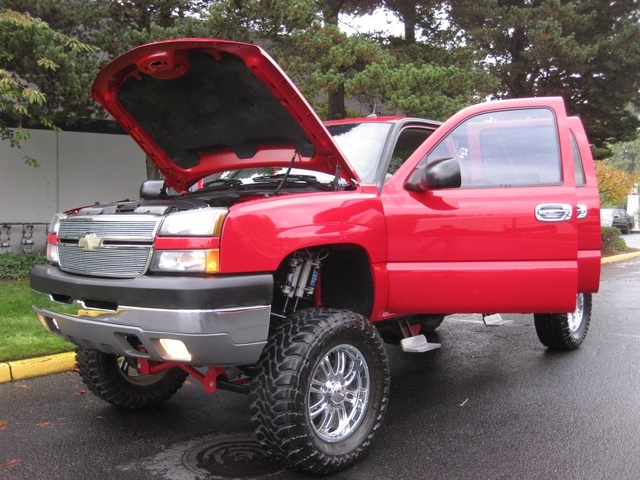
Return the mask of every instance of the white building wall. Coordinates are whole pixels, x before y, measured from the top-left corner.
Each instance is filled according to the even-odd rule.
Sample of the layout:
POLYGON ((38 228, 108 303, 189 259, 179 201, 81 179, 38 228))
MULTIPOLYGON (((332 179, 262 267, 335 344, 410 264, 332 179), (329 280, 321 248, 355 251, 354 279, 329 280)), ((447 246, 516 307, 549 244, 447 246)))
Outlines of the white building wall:
MULTIPOLYGON (((24 142, 23 151, 10 147, 8 142, 0 142, 0 245, 6 238, 6 229, 1 226, 5 223, 48 223, 56 212, 99 202, 138 198, 139 187, 146 177, 145 155, 130 137, 125 135, 66 132, 55 133, 50 130, 35 130, 31 131, 31 140, 24 142), (24 164, 23 155, 28 155, 37 159, 40 165, 38 169, 24 164)), ((11 251, 21 251, 22 227, 17 225, 11 228, 11 251)), ((37 251, 44 248, 44 226, 36 226, 33 231, 37 251)))
MULTIPOLYGON (((640 229, 640 197, 637 193, 633 193, 635 194, 628 195, 627 208, 627 213, 633 217, 635 221, 634 229, 636 230, 640 229)), ((634 191, 637 192, 637 185, 634 185, 634 191)))
POLYGON ((100 134, 93 134, 74 132, 61 134, 59 144, 59 174, 58 209, 62 210, 94 203, 138 198, 140 185, 146 179, 145 155, 142 151, 128 135, 100 134))

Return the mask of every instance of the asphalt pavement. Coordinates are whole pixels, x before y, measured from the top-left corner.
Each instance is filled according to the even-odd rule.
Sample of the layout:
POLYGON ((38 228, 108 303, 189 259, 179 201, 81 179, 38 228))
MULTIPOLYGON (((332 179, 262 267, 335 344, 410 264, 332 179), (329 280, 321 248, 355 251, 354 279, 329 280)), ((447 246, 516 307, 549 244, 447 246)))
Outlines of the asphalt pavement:
MULTIPOLYGON (((509 315, 510 325, 486 328, 478 315, 449 316, 438 331, 443 348, 424 354, 405 354, 395 347, 388 347, 392 371, 391 398, 386 418, 369 453, 354 466, 329 478, 344 479, 597 479, 634 480, 640 478, 640 307, 640 257, 603 265, 600 293, 595 296, 591 327, 585 343, 576 351, 561 353, 548 351, 538 342, 530 315, 509 315)), ((247 397, 227 392, 208 395, 196 381, 190 382, 163 406, 146 412, 130 412, 114 408, 90 394, 75 372, 64 373, 0 384, 0 479, 62 479, 191 480, 213 478, 317 479, 269 462, 251 435, 247 397), (241 475, 232 467, 245 466, 241 475)))
POLYGON ((636 230, 629 234, 623 234, 621 235, 624 240, 629 248, 635 248, 640 249, 640 232, 636 230))

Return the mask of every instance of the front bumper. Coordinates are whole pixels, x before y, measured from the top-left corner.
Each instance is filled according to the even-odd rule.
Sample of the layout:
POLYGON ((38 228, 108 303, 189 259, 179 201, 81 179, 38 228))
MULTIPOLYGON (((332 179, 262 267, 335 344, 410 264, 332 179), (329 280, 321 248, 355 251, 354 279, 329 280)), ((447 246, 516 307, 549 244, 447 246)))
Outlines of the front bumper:
POLYGON ((185 277, 152 276, 129 279, 111 279, 88 277, 67 274, 52 266, 37 266, 31 273, 31 284, 34 300, 34 310, 42 325, 52 333, 84 348, 137 358, 144 358, 154 361, 179 361, 186 364, 202 366, 250 365, 257 361, 267 340, 274 278, 267 274, 209 277, 185 277), (160 338, 182 341, 191 356, 190 360, 176 359, 161 345, 160 338))

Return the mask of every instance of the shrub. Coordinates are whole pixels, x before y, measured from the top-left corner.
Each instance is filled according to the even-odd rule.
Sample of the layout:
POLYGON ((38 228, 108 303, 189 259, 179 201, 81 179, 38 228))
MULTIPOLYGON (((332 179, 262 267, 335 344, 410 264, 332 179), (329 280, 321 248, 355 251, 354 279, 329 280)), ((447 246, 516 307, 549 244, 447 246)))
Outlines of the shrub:
POLYGON ((0 279, 23 279, 28 277, 32 268, 37 265, 46 263, 46 256, 41 253, 20 254, 11 252, 0 254, 0 279))
POLYGON ((624 252, 628 250, 625 240, 621 237, 621 233, 619 229, 615 227, 602 227, 601 231, 602 241, 602 253, 606 256, 624 252))

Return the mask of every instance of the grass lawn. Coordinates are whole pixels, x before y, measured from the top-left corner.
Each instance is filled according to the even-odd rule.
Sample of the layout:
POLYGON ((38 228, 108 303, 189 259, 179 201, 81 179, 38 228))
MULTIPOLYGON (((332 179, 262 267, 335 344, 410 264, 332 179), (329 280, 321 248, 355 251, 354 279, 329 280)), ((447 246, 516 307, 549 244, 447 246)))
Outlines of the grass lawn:
POLYGON ((41 326, 31 308, 31 293, 28 280, 0 280, 0 362, 23 359, 52 354, 73 351, 74 345, 54 336, 41 326))

